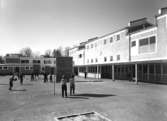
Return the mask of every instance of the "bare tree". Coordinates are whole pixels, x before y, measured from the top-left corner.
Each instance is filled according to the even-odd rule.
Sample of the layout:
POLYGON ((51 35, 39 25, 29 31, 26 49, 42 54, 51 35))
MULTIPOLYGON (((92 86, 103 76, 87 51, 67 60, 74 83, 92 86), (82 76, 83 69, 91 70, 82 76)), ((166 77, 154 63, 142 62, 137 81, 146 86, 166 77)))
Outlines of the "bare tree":
POLYGON ((67 56, 69 56, 69 51, 70 47, 66 47, 64 51, 64 55, 67 56))
POLYGON ((51 57, 52 55, 51 56, 52 52, 52 51, 48 49, 47 51, 46 49, 44 56, 47 57, 51 57))
POLYGON ((4 59, 1 55, 0 57, 0 62, 1 64, 4 63, 4 59))
POLYGON ((58 49, 54 49, 52 53, 52 56, 55 57, 61 57, 62 55, 61 51, 58 49))
POLYGON ((33 57, 38 58, 40 57, 40 52, 38 51, 34 52, 33 53, 33 57))
POLYGON ((33 55, 31 48, 27 47, 22 49, 21 48, 20 54, 22 54, 24 56, 28 57, 32 57, 33 55))

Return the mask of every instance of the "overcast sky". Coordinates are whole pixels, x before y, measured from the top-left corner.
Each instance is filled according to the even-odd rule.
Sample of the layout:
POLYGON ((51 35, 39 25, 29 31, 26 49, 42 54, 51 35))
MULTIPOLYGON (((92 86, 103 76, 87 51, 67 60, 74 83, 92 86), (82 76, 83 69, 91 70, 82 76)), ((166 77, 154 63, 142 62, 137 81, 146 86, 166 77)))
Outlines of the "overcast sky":
POLYGON ((0 0, 0 49, 0 55, 4 55, 7 53, 12 53, 19 52, 20 48, 29 47, 35 52, 39 52, 42 54, 48 49, 52 49, 57 48, 60 46, 64 47, 68 46, 72 47, 74 45, 93 37, 100 36, 110 33, 126 26, 130 20, 139 19, 145 17, 147 17, 153 21, 154 16, 158 13, 159 8, 167 6, 167 0, 0 0))

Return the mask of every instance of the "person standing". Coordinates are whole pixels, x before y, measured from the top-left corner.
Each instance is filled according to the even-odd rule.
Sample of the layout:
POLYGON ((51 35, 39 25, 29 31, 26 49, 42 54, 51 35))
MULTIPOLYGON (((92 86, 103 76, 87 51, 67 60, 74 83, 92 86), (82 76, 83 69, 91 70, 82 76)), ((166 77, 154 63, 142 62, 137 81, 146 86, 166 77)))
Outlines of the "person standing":
POLYGON ((46 76, 48 76, 45 72, 44 74, 44 83, 45 83, 48 81, 48 77, 46 76))
POLYGON ((15 80, 14 77, 14 73, 11 78, 9 80, 9 90, 12 90, 13 86, 13 81, 15 80))
POLYGON ((31 81, 34 81, 34 73, 31 73, 31 81))
POLYGON ((50 80, 50 82, 53 82, 52 75, 51 73, 49 78, 50 80))
POLYGON ((61 83, 62 93, 62 97, 65 97, 63 96, 67 97, 67 82, 64 75, 63 75, 61 79, 61 83))
POLYGON ((71 79, 70 77, 70 95, 74 95, 75 93, 75 81, 74 76, 73 74, 71 79))
POLYGON ((84 75, 85 73, 85 80, 87 77, 87 72, 85 70, 84 75))
POLYGON ((21 73, 20 76, 20 84, 23 85, 23 73, 21 73))

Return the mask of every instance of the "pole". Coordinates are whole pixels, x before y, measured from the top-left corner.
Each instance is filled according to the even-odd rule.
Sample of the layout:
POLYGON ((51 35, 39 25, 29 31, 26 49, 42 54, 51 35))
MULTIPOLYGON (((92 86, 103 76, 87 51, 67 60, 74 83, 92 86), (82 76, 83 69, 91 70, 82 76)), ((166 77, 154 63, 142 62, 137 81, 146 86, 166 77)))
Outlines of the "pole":
POLYGON ((97 79, 99 79, 99 66, 97 64, 97 79))
POLYGON ((114 63, 112 66, 112 80, 115 81, 114 72, 115 71, 114 68, 114 63))
MULTIPOLYGON (((57 73, 57 67, 56 66, 57 64, 55 65, 55 69, 54 69, 54 96, 55 96, 55 83, 56 83, 56 79, 57 77, 56 77, 57 75, 56 74, 57 73)), ((57 63, 57 62, 56 62, 57 63)))
POLYGON ((55 95, 55 81, 56 83, 55 74, 54 76, 54 97, 55 95))

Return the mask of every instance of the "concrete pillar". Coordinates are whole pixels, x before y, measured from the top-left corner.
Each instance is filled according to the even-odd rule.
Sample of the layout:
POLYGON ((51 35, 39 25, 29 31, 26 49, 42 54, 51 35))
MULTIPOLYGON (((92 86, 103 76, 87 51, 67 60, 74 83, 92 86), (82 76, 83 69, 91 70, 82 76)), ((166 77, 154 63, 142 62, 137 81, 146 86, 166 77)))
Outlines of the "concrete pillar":
POLYGON ((153 71, 154 75, 154 81, 157 81, 156 68, 156 64, 152 64, 154 65, 154 73, 153 71))
POLYGON ((135 81, 137 85, 138 83, 138 73, 137 62, 135 65, 135 81))
POLYGON ((78 77, 79 75, 79 65, 78 67, 78 77))
POLYGON ((114 73, 115 75, 114 70, 115 72, 114 67, 114 63, 112 66, 112 80, 115 81, 115 76, 114 73))
POLYGON ((99 65, 97 65, 97 79, 99 79, 99 65))
POLYGON ((143 70, 143 64, 141 64, 142 69, 141 70, 141 74, 142 78, 141 76, 142 82, 143 80, 144 70, 143 72, 144 68, 143 70))
POLYGON ((161 63, 160 68, 160 80, 163 81, 163 63, 161 63))
POLYGON ((149 80, 149 72, 150 74, 149 69, 149 64, 147 64, 147 80, 149 80))

